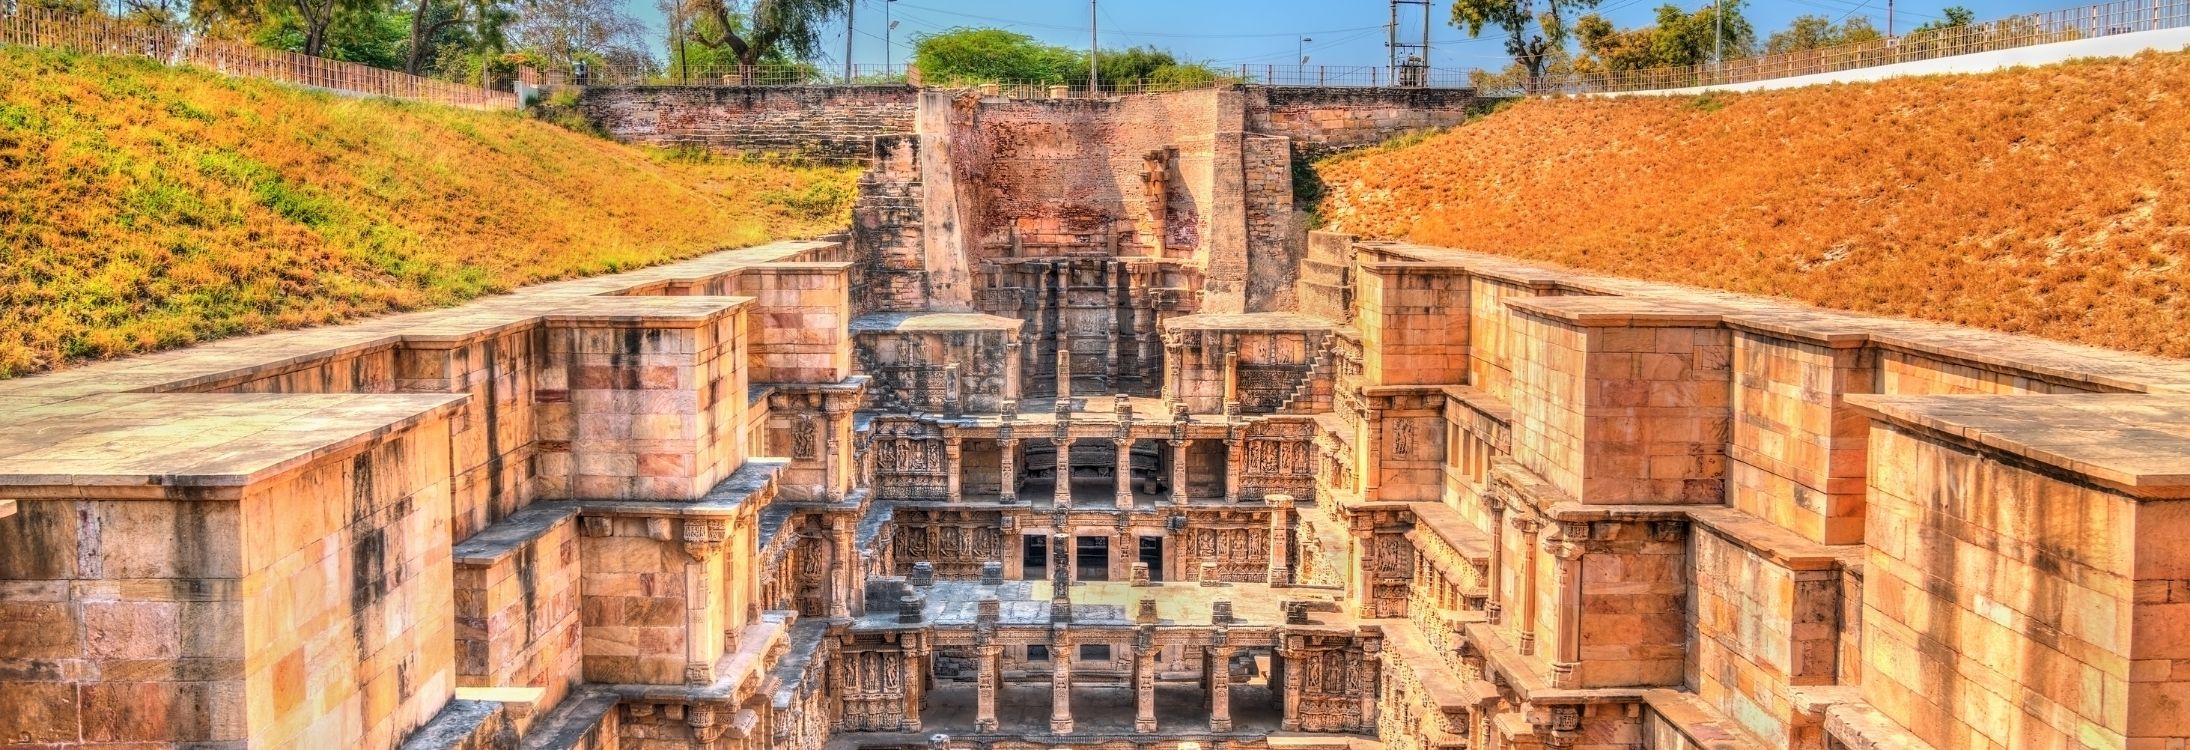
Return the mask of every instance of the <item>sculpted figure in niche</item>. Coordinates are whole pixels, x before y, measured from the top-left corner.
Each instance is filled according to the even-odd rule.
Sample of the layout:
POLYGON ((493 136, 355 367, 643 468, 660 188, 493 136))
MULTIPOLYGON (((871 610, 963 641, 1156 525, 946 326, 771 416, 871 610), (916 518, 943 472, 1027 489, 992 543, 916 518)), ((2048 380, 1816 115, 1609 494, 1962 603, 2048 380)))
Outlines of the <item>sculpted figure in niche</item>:
POLYGON ((1406 458, 1411 455, 1415 441, 1412 421, 1402 420, 1395 426, 1392 448, 1394 458, 1406 458))
POLYGON ((816 458, 818 454, 816 447, 816 421, 811 414, 803 414, 798 417, 793 430, 792 441, 792 455, 793 459, 810 460, 816 458))

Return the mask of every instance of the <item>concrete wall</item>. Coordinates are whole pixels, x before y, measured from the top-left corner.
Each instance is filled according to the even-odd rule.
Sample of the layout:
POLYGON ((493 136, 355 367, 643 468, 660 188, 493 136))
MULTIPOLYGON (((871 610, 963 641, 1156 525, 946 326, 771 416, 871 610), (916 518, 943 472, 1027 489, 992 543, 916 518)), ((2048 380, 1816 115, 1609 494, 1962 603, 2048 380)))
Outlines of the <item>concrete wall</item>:
POLYGON ((884 85, 851 87, 717 86, 656 87, 589 87, 581 89, 576 110, 585 118, 619 141, 660 146, 695 146, 728 151, 793 152, 828 161, 863 162, 871 158, 873 136, 912 132, 917 88, 884 85))

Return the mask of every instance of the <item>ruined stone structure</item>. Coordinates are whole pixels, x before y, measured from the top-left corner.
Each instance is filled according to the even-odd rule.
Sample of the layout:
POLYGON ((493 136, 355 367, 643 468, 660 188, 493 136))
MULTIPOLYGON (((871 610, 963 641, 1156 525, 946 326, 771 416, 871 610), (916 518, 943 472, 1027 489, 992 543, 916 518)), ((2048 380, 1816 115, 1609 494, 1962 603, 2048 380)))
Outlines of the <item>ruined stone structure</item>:
POLYGON ((1469 252, 1290 233, 1290 153, 1342 141, 1379 115, 1275 111, 1252 91, 1214 90, 1100 101, 1023 101, 924 91, 912 133, 878 134, 850 236, 741 250, 609 277, 545 285, 451 310, 234 340, 0 384, 0 747, 108 747, 1299 750, 2174 747, 2190 736, 2189 624, 2190 364, 1529 266, 1469 252))

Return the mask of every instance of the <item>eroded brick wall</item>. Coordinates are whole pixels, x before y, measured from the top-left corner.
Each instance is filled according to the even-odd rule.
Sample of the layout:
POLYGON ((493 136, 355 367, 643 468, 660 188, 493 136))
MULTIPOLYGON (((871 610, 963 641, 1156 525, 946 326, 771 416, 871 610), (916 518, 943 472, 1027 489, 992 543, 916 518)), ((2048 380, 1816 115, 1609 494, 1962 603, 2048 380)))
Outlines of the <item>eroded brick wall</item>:
POLYGON ((1472 89, 1428 89, 1309 87, 1251 87, 1247 90, 1247 121, 1250 132, 1289 137, 1303 153, 1312 156, 1374 144, 1409 131, 1463 124, 1479 100, 1472 89))
POLYGON ((689 87, 589 87, 580 92, 577 107, 579 113, 618 141, 663 146, 698 146, 729 151, 758 151, 799 153, 830 162, 866 162, 871 156, 874 136, 912 132, 918 91, 906 86, 765 87, 693 86, 689 87))

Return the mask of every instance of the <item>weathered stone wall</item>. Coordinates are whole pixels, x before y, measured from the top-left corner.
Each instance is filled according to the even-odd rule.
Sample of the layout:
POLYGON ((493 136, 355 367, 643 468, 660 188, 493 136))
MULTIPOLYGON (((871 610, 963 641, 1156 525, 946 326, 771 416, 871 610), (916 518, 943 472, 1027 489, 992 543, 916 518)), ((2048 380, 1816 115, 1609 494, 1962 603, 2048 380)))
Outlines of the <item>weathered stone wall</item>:
POLYGON ((1845 394, 1874 392, 1879 355, 1874 349, 1838 346, 1781 335, 1745 330, 1734 333, 1733 423, 1728 448, 1728 502, 1735 507, 1796 532, 1813 541, 1832 544, 1860 543, 1863 532, 1863 480, 1868 420, 1844 403, 1845 394))
POLYGON ((694 146, 731 151, 759 151, 796 153, 827 161, 862 162, 871 159, 874 136, 912 132, 917 88, 886 85, 848 87, 722 86, 652 87, 587 87, 580 90, 576 110, 588 120, 619 141, 660 146, 694 146))
POLYGON ((1243 140, 1243 204, 1246 226, 1247 273, 1244 310, 1252 311, 1293 310, 1300 306, 1292 297, 1305 251, 1303 236, 1293 231, 1295 224, 1290 141, 1280 136, 1250 135, 1243 140))
POLYGON ((1246 87, 1247 128, 1252 132, 1288 137, 1305 156, 1315 156, 1356 147, 1373 145, 1412 130, 1448 127, 1464 123, 1479 101, 1472 89, 1304 87, 1246 87))

